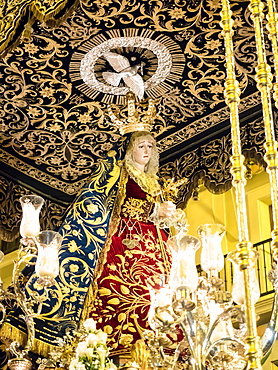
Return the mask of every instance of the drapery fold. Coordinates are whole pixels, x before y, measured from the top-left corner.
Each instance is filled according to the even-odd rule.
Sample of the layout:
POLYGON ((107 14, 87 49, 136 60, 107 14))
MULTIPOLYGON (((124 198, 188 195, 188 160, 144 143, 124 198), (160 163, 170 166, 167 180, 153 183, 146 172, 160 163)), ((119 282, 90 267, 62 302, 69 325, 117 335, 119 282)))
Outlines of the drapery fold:
MULTIPOLYGON (((63 237, 62 246, 59 253, 60 267, 59 275, 56 279, 55 285, 47 288, 47 293, 38 283, 32 268, 25 268, 22 273, 26 276, 26 296, 38 295, 42 299, 44 294, 43 308, 39 317, 35 319, 35 338, 32 350, 40 355, 45 356, 58 345, 57 339, 62 339, 66 333, 72 331, 78 327, 88 289, 91 284, 96 264, 107 237, 110 221, 118 191, 121 169, 116 151, 110 151, 106 159, 97 166, 93 177, 81 191, 69 211, 59 231, 63 237)), ((20 318, 21 310, 18 308, 10 311, 0 332, 2 337, 12 340, 18 340, 23 346, 26 339, 26 326, 22 318, 20 318)), ((33 310, 36 311, 36 304, 33 310)))
POLYGON ((79 0, 22 0, 20 1, 8 0, 0 4, 0 56, 4 56, 9 50, 17 45, 20 36, 25 29, 27 34, 30 34, 30 29, 33 23, 37 20, 44 22, 48 21, 51 26, 57 25, 70 15, 70 14, 75 8, 79 2, 79 0))

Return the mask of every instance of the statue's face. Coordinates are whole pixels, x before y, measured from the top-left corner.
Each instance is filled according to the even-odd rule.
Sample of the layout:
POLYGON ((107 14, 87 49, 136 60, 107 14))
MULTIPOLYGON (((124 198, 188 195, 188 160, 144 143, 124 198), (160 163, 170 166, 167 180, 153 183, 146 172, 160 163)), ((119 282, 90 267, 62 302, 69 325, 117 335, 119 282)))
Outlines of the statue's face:
POLYGON ((152 154, 153 144, 149 139, 143 137, 138 140, 138 141, 135 145, 133 156, 134 161, 141 166, 146 166, 148 163, 150 159, 152 154))

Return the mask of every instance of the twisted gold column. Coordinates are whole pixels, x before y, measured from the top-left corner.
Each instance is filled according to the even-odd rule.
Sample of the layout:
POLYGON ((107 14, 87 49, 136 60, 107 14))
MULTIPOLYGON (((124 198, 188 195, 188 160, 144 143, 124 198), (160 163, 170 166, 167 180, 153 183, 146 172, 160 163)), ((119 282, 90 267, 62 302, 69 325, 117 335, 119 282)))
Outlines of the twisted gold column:
MULTIPOLYGON (((278 194, 277 187, 277 141, 275 141, 275 134, 274 129, 273 118, 271 115, 271 119, 270 123, 266 122, 266 126, 265 130, 266 134, 266 142, 265 146, 266 150, 265 159, 268 165, 267 170, 269 174, 271 187, 272 207, 273 216, 274 224, 274 229, 272 232, 272 244, 273 256, 276 262, 278 261, 278 229, 277 231, 278 223, 278 203, 277 198, 278 194)), ((267 0, 268 10, 268 23, 267 28, 269 32, 269 39, 271 40, 274 59, 274 63, 275 69, 276 80, 274 84, 274 89, 273 98, 274 98, 276 107, 278 108, 278 46, 277 42, 278 32, 278 17, 276 9, 276 5, 274 0, 267 0)))
POLYGON ((276 9, 276 5, 274 1, 273 0, 269 0, 267 1, 268 9, 268 13, 267 18, 268 20, 267 29, 269 32, 269 38, 271 42, 274 60, 275 71, 276 75, 276 80, 274 84, 274 90, 273 99, 274 97, 276 107, 278 108, 278 46, 277 42, 278 32, 278 17, 276 9))
POLYGON ((231 172, 233 176, 233 185, 235 189, 237 208, 237 218, 239 238, 239 242, 237 245, 238 257, 240 268, 243 272, 244 276, 245 298, 245 307, 248 332, 246 342, 248 346, 247 355, 248 365, 249 369, 261 369, 261 354, 256 325, 256 316, 250 287, 252 285, 251 280, 250 271, 254 266, 254 255, 252 243, 247 240, 249 239, 248 232, 245 193, 245 188, 246 182, 245 175, 246 169, 244 165, 244 158, 241 153, 240 130, 238 107, 240 100, 240 90, 235 75, 235 71, 233 49, 232 36, 233 32, 232 27, 233 23, 232 18, 232 14, 228 0, 222 0, 222 13, 221 11, 222 20, 221 25, 222 25, 225 44, 226 61, 227 69, 227 77, 225 85, 225 94, 226 102, 230 109, 230 116, 233 154, 231 158, 232 165, 231 172))

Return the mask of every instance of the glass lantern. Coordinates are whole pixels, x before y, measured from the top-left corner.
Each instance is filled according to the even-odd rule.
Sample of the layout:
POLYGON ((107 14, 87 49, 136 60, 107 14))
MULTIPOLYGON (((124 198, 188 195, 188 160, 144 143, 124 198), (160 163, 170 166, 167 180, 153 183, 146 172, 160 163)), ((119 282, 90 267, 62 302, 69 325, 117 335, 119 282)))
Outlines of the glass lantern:
POLYGON ((200 237, 202 245, 201 260, 201 266, 203 270, 207 273, 209 277, 218 277, 218 272, 222 270, 224 266, 224 257, 222 251, 221 243, 224 235, 225 235, 225 227, 220 224, 205 224, 200 226, 197 230, 198 234, 200 237))
POLYGON ((168 276, 162 274, 158 274, 150 277, 146 280, 147 287, 149 288, 151 302, 148 317, 149 324, 151 329, 155 330, 161 326, 161 321, 172 321, 173 318, 167 308, 171 306, 172 302, 173 292, 168 283, 168 276), (160 321, 157 318, 157 314, 159 310, 160 321))
MULTIPOLYGON (((228 253, 228 258, 233 264, 233 280, 232 297, 234 302, 240 305, 245 305, 245 295, 244 280, 243 271, 240 270, 238 252, 237 250, 228 253)), ((260 296, 260 290, 258 282, 256 275, 256 271, 255 268, 249 268, 250 279, 250 283, 249 288, 253 303, 254 304, 259 300, 260 296)), ((259 256, 259 253, 256 251, 252 251, 253 258, 252 262, 254 265, 259 256)))
POLYGON ((179 303, 182 303, 182 307, 187 310, 191 310, 195 307, 195 303, 193 301, 192 294, 194 295, 198 285, 198 276, 195 259, 196 252, 200 246, 200 240, 197 238, 180 232, 176 236, 169 238, 167 243, 172 252, 172 265, 170 273, 170 280, 169 285, 176 295, 176 301, 175 308, 178 313, 179 303))
POLYGON ((20 234, 23 238, 27 238, 35 236, 36 234, 40 232, 40 228, 39 215, 41 209, 44 202, 44 200, 42 197, 35 195, 25 195, 20 198, 20 201, 22 209, 22 218, 20 226, 20 234))
POLYGON ((38 250, 37 260, 35 269, 36 273, 39 277, 39 284, 44 286, 48 286, 52 285, 59 272, 59 262, 58 255, 62 240, 62 236, 58 233, 54 231, 43 231, 38 233, 35 238, 38 250))

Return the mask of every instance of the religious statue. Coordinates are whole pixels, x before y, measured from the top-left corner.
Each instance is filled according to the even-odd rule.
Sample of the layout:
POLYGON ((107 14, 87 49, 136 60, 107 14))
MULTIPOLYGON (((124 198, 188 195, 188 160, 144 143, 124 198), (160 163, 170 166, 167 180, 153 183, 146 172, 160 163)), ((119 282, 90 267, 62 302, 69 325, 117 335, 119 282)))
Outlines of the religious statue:
MULTIPOLYGON (((154 274, 169 274, 171 257, 166 245, 167 233, 158 227, 159 221, 171 219, 176 211, 175 204, 168 200, 163 202, 160 198, 161 190, 156 173, 158 169, 158 153, 155 140, 149 132, 154 118, 154 105, 150 101, 147 111, 143 111, 143 117, 137 114, 134 95, 130 93, 127 97, 128 115, 127 124, 122 130, 123 135, 114 149, 109 151, 106 158, 97 164, 93 176, 81 190, 68 212, 59 231, 63 238, 59 256, 59 275, 47 289, 40 285, 32 266, 23 272, 26 277, 25 294, 39 306, 40 313, 34 316, 34 334, 31 351, 40 356, 47 357, 61 346, 66 346, 67 340, 78 328, 83 321, 89 317, 94 318, 99 328, 108 333, 108 345, 111 349, 111 356, 129 352, 132 344, 142 337, 142 333, 148 326, 148 310, 150 302, 146 279, 154 274)), ((26 324, 23 319, 19 307, 11 307, 1 328, 1 336, 10 340, 16 340, 21 346, 28 339, 26 324)), ((122 122, 113 115, 118 124, 122 122)))
POLYGON ((158 154, 155 141, 149 132, 139 132, 132 133, 122 166, 118 197, 116 203, 106 242, 97 266, 97 274, 93 284, 94 298, 90 302, 91 308, 88 314, 98 322, 98 326, 108 334, 108 343, 112 354, 121 354, 129 352, 131 344, 142 337, 143 331, 148 328, 148 314, 150 299, 146 281, 148 277, 158 274, 169 274, 170 269, 171 257, 166 245, 167 236, 164 230, 159 229, 151 220, 157 217, 161 219, 173 217, 176 207, 171 201, 159 203, 158 198, 161 191, 156 174, 158 170, 158 154))

